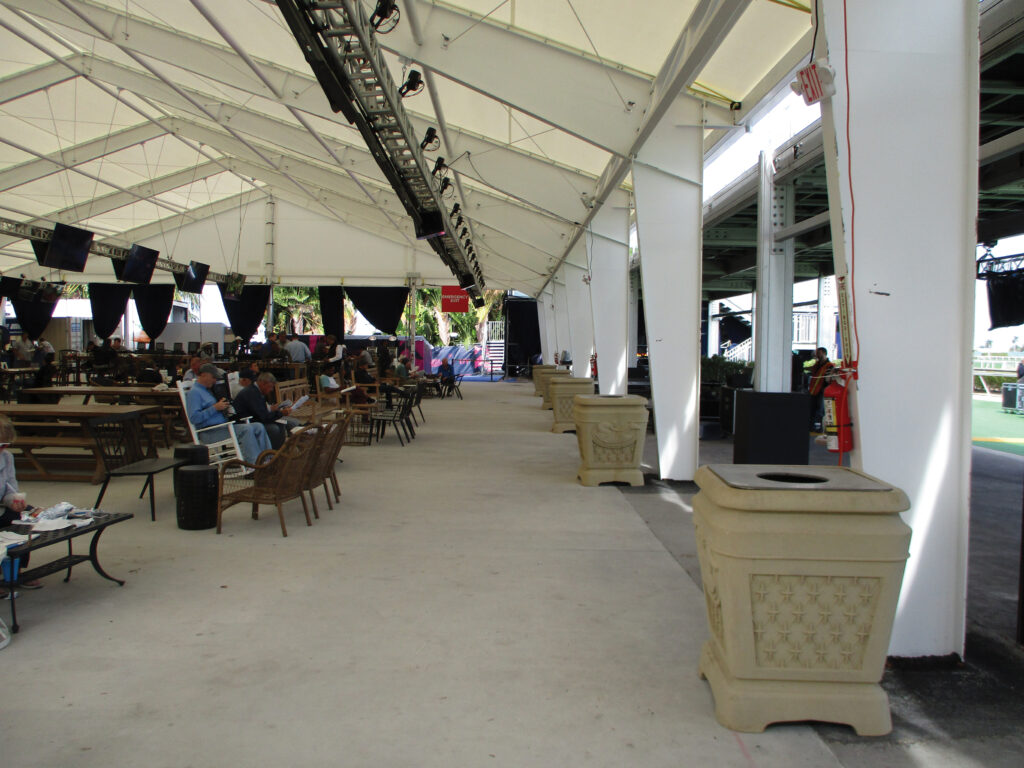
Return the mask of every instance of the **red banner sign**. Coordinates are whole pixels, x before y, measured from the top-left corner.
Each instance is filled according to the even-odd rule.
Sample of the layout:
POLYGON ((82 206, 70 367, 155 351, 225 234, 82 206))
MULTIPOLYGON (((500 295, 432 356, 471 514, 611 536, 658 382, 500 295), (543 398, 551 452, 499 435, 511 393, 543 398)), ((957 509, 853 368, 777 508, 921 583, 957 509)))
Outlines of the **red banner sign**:
POLYGON ((468 293, 458 286, 442 286, 441 291, 441 308, 442 312, 451 313, 465 313, 469 311, 469 297, 468 293))

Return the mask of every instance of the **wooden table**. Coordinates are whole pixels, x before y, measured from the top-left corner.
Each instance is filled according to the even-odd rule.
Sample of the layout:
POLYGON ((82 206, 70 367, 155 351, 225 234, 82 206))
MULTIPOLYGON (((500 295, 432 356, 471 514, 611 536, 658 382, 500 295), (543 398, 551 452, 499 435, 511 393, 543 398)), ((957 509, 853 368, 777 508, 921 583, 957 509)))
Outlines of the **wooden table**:
POLYGON ((11 419, 19 435, 10 449, 15 457, 19 478, 23 480, 44 480, 101 483, 105 476, 102 458, 86 427, 90 419, 106 416, 129 414, 141 418, 145 415, 159 413, 160 405, 143 405, 3 404, 0 408, 0 413, 11 419), (76 452, 35 453, 42 449, 68 449, 76 452))
POLYGON ((84 386, 59 386, 40 388, 28 388, 22 391, 29 394, 45 396, 81 397, 83 406, 88 404, 91 398, 123 398, 142 405, 158 405, 160 410, 157 419, 148 423, 147 427, 158 430, 165 446, 169 447, 174 443, 176 428, 185 429, 185 418, 178 389, 172 388, 158 390, 149 385, 120 386, 116 385, 86 385, 84 386))
MULTIPOLYGON (((8 556, 13 559, 39 549, 67 542, 68 550, 67 556, 26 570, 20 573, 17 578, 3 578, 0 582, 9 590, 12 622, 11 631, 16 634, 19 630, 16 612, 17 587, 20 582, 30 581, 67 569, 67 574, 64 581, 69 581, 73 565, 89 561, 99 575, 122 586, 125 582, 106 573, 99 563, 97 554, 100 535, 109 526, 133 518, 132 513, 105 513, 97 511, 89 525, 78 527, 71 527, 32 534, 26 543, 7 549, 8 556), (88 555, 74 554, 72 548, 72 539, 91 533, 92 535, 88 555)), ((29 533, 30 529, 26 526, 12 525, 2 530, 24 534, 29 533)))

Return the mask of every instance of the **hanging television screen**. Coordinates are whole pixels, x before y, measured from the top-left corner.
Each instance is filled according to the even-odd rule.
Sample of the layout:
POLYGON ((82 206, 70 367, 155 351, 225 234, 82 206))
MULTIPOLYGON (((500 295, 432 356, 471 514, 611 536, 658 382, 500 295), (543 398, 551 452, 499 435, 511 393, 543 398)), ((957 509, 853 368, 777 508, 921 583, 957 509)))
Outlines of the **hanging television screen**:
POLYGON ((126 260, 112 259, 114 269, 117 279, 122 281, 141 284, 149 284, 151 280, 160 252, 137 244, 133 244, 126 260))
POLYGON ((198 293, 202 292, 209 269, 209 265, 194 261, 191 261, 187 270, 183 272, 178 272, 174 273, 174 278, 179 290, 185 292, 198 293))
POLYGON ((73 272, 84 272, 89 251, 95 233, 60 223, 56 223, 44 258, 43 265, 50 268, 73 272))
POLYGON ((46 256, 49 246, 49 241, 34 240, 30 240, 38 265, 44 265, 45 263, 46 256))

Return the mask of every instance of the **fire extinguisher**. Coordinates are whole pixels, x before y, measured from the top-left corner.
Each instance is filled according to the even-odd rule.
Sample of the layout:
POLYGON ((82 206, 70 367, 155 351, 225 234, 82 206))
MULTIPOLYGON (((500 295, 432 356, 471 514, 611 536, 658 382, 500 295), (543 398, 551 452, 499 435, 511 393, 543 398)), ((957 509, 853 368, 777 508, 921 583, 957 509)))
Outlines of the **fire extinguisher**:
POLYGON ((597 357, 596 353, 591 355, 590 362, 591 374, 592 378, 597 378, 597 357))
POLYGON ((828 451, 842 454, 850 452, 853 448, 853 436, 848 399, 848 389, 845 381, 833 380, 825 389, 823 393, 824 403, 823 427, 826 435, 826 446, 828 451))

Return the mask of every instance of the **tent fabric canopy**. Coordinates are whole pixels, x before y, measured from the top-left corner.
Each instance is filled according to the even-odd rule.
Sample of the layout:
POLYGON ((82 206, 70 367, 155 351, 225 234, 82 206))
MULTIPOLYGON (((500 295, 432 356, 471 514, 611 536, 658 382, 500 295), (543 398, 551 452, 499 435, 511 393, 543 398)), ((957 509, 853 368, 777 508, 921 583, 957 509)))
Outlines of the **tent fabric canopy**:
POLYGON ((157 339, 163 332, 167 324, 173 304, 174 294, 174 285, 137 285, 132 288, 133 296, 140 323, 150 339, 157 339))
MULTIPOLYGON (((414 273, 426 287, 457 282, 426 241, 420 241, 396 194, 358 133, 329 103, 275 4, 236 0, 167 3, 163 0, 78 0, 74 3, 1 0, 0 45, 11 54, 0 63, 5 151, 0 167, 7 217, 48 230, 58 220, 95 231, 97 245, 144 245, 181 264, 195 258, 219 273, 241 272, 254 282, 299 285, 400 286, 414 273), (267 252, 266 223, 274 222, 272 253, 267 252)), ((729 139, 777 86, 767 75, 789 71, 808 55, 811 15, 796 3, 707 4, 696 0, 655 0, 623 24, 623 10, 611 3, 556 5, 547 0, 518 0, 514 5, 482 0, 406 1, 397 28, 376 38, 393 81, 402 82, 410 60, 426 76, 425 92, 402 101, 412 131, 437 128, 440 146, 423 156, 428 165, 445 156, 467 235, 472 239, 488 288, 511 288, 535 295, 581 234, 596 195, 612 206, 628 207, 631 178, 605 190, 601 180, 614 162, 636 154, 633 146, 645 116, 664 97, 666 119, 676 121, 698 104, 707 121, 705 150, 729 139), (691 67, 681 79, 670 70, 689 55, 691 67)), ((0 273, 38 278, 53 274, 37 263, 28 239, 0 234, 0 273)), ((82 282, 113 280, 109 259, 92 254, 82 282)), ((170 282, 170 273, 158 269, 154 282, 170 282)))
POLYGON ((121 320, 127 308, 127 304, 132 292, 132 285, 115 283, 88 283, 89 296, 95 335, 102 339, 108 338, 113 334, 121 320))
POLYGON ((218 285, 224 308, 235 336, 244 341, 249 341, 256 332, 264 317, 270 296, 271 286, 267 285, 246 285, 237 299, 229 299, 225 297, 225 285, 218 285))
POLYGON ((376 328, 383 333, 390 335, 395 335, 408 299, 409 288, 366 287, 364 288, 347 288, 346 292, 356 309, 376 328))

